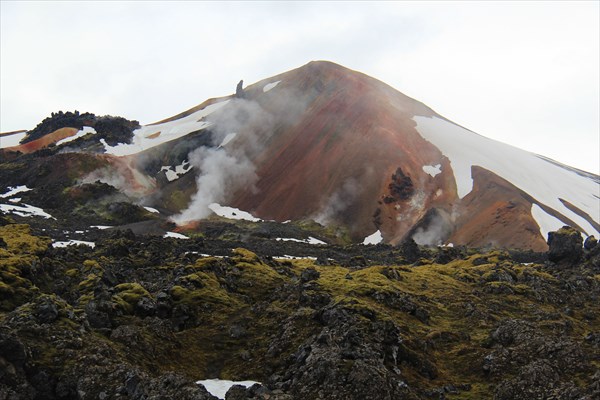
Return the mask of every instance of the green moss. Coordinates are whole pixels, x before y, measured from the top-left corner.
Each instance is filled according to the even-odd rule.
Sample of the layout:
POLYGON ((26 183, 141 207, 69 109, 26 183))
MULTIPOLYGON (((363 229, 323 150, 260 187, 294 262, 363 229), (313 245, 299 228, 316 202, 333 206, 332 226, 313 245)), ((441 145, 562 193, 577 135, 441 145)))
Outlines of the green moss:
POLYGON ((100 280, 100 276, 97 275, 93 273, 91 273, 85 277, 85 279, 78 283, 78 290, 83 291, 81 292, 91 291, 94 289, 100 280))
POLYGON ((31 235, 31 233, 29 225, 19 224, 8 224, 10 225, 0 226, 0 236, 7 244, 7 251, 13 254, 38 254, 46 251, 51 243, 51 239, 46 237, 39 237, 31 235))
POLYGON ((101 275, 104 270, 98 262, 99 261, 93 260, 85 260, 82 265, 82 272, 88 274, 92 273, 96 274, 101 275))
POLYGON ((80 272, 78 269, 74 268, 73 268, 65 271, 65 275, 72 278, 79 276, 80 272))
POLYGON ((203 258, 198 258, 195 262, 194 266, 201 269, 205 267, 217 265, 221 263, 221 259, 216 257, 201 257, 203 258))
POLYGON ((133 314, 136 304, 144 297, 150 298, 151 296, 149 292, 142 286, 138 283, 123 283, 114 287, 119 292, 112 296, 112 301, 123 311, 127 314, 133 314))
POLYGON ((254 253, 246 249, 242 248, 237 248, 233 250, 233 260, 237 262, 255 263, 260 261, 257 255, 254 253))
POLYGON ((569 226, 564 226, 557 231, 556 230, 556 234, 563 235, 567 235, 571 236, 572 235, 577 236, 581 236, 581 233, 575 229, 569 226))
POLYGON ((81 308, 85 307, 88 303, 94 299, 94 295, 90 293, 87 293, 80 296, 77 301, 77 306, 81 308))
POLYGON ((187 288, 180 285, 175 285, 170 288, 170 293, 176 304, 185 304, 196 308, 200 307, 204 309, 219 310, 226 313, 238 308, 242 306, 242 303, 222 288, 214 274, 210 273, 197 272, 189 275, 182 279, 183 282, 194 283, 201 287, 195 288, 187 288))

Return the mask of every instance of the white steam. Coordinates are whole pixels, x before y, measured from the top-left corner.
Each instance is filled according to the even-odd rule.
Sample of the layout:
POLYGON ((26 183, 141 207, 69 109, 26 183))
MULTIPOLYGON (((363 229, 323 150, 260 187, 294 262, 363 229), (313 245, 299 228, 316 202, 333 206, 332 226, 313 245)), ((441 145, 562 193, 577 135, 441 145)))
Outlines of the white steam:
POLYGON ((362 188, 355 178, 349 178, 343 183, 342 187, 335 191, 327 200, 323 208, 313 219, 321 225, 327 225, 333 222, 344 213, 345 210, 354 203, 355 199, 361 194, 362 188))
POLYGON ((112 186, 128 196, 137 197, 154 188, 155 184, 154 179, 148 177, 135 169, 130 169, 129 174, 125 174, 123 170, 107 167, 95 170, 79 180, 78 184, 90 184, 98 182, 104 183, 112 186))
POLYGON ((242 98, 234 98, 226 105, 206 117, 212 133, 212 147, 201 147, 191 152, 188 158, 190 163, 199 173, 196 179, 197 191, 192 197, 187 209, 172 218, 175 223, 180 224, 209 217, 213 212, 208 206, 213 203, 227 205, 234 193, 245 190, 256 191, 255 184, 258 179, 255 166, 252 161, 265 149, 267 142, 276 130, 294 124, 305 110, 309 101, 308 97, 298 96, 293 92, 281 90, 269 104, 273 114, 256 101, 242 98))
POLYGON ((450 232, 450 227, 448 221, 443 217, 437 214, 427 225, 426 227, 419 227, 412 236, 412 238, 418 245, 427 246, 439 246, 443 244, 450 232))
POLYGON ((208 206, 213 203, 224 203, 232 193, 245 187, 252 188, 257 179, 254 166, 247 158, 237 158, 228 154, 221 148, 217 149, 202 147, 190 152, 190 164, 200 169, 201 173, 197 178, 196 182, 198 190, 192 197, 191 202, 187 209, 172 218, 175 223, 179 224, 208 217, 214 212, 208 206))

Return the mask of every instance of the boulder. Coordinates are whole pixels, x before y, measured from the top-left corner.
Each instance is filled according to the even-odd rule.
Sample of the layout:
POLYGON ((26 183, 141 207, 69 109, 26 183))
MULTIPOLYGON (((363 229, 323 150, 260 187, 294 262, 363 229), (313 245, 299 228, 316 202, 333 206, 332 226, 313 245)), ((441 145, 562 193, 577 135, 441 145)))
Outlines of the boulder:
POLYGON ((584 242, 584 249, 590 251, 596 247, 598 242, 599 241, 595 238, 596 237, 592 235, 588 237, 587 237, 585 241, 584 242))
POLYGON ((549 232, 547 242, 549 246, 548 257, 549 261, 558 262, 574 263, 580 260, 583 254, 583 240, 580 232, 569 226, 564 226, 556 232, 549 232))

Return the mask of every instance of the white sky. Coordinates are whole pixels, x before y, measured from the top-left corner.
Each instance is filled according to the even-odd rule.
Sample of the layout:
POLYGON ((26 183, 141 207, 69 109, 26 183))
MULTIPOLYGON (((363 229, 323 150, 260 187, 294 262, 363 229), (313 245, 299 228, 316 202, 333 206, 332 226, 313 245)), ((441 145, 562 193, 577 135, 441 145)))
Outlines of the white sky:
POLYGON ((0 132, 32 128, 53 111, 75 110, 116 115, 149 123, 177 114, 209 98, 232 94, 239 79, 249 84, 315 60, 329 60, 370 75, 419 100, 451 120, 481 134, 591 172, 600 173, 599 2, 489 2, 297 2, 90 2, 19 2, 1 0, 0 75, 0 132))

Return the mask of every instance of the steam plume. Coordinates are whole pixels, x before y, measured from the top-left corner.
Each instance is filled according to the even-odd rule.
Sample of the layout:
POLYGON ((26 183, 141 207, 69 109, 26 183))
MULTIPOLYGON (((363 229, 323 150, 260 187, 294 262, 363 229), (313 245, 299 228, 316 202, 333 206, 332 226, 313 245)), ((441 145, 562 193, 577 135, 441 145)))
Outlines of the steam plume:
POLYGON ((211 203, 226 204, 237 191, 244 190, 256 190, 254 185, 257 181, 256 168, 252 161, 265 147, 267 141, 277 128, 293 124, 302 114, 306 108, 309 100, 288 90, 280 90, 267 93, 273 99, 269 103, 278 120, 256 101, 246 98, 233 98, 225 106, 206 117, 207 121, 211 123, 212 147, 201 147, 191 152, 188 157, 190 163, 199 174, 196 180, 197 192, 193 195, 189 207, 171 219, 179 224, 208 217, 213 213, 208 207, 211 203), (226 145, 220 146, 227 137, 226 145))
POLYGON ((327 225, 336 220, 354 201, 362 192, 362 188, 355 178, 349 178, 343 183, 342 187, 337 190, 329 197, 320 213, 312 218, 321 225, 327 225))

